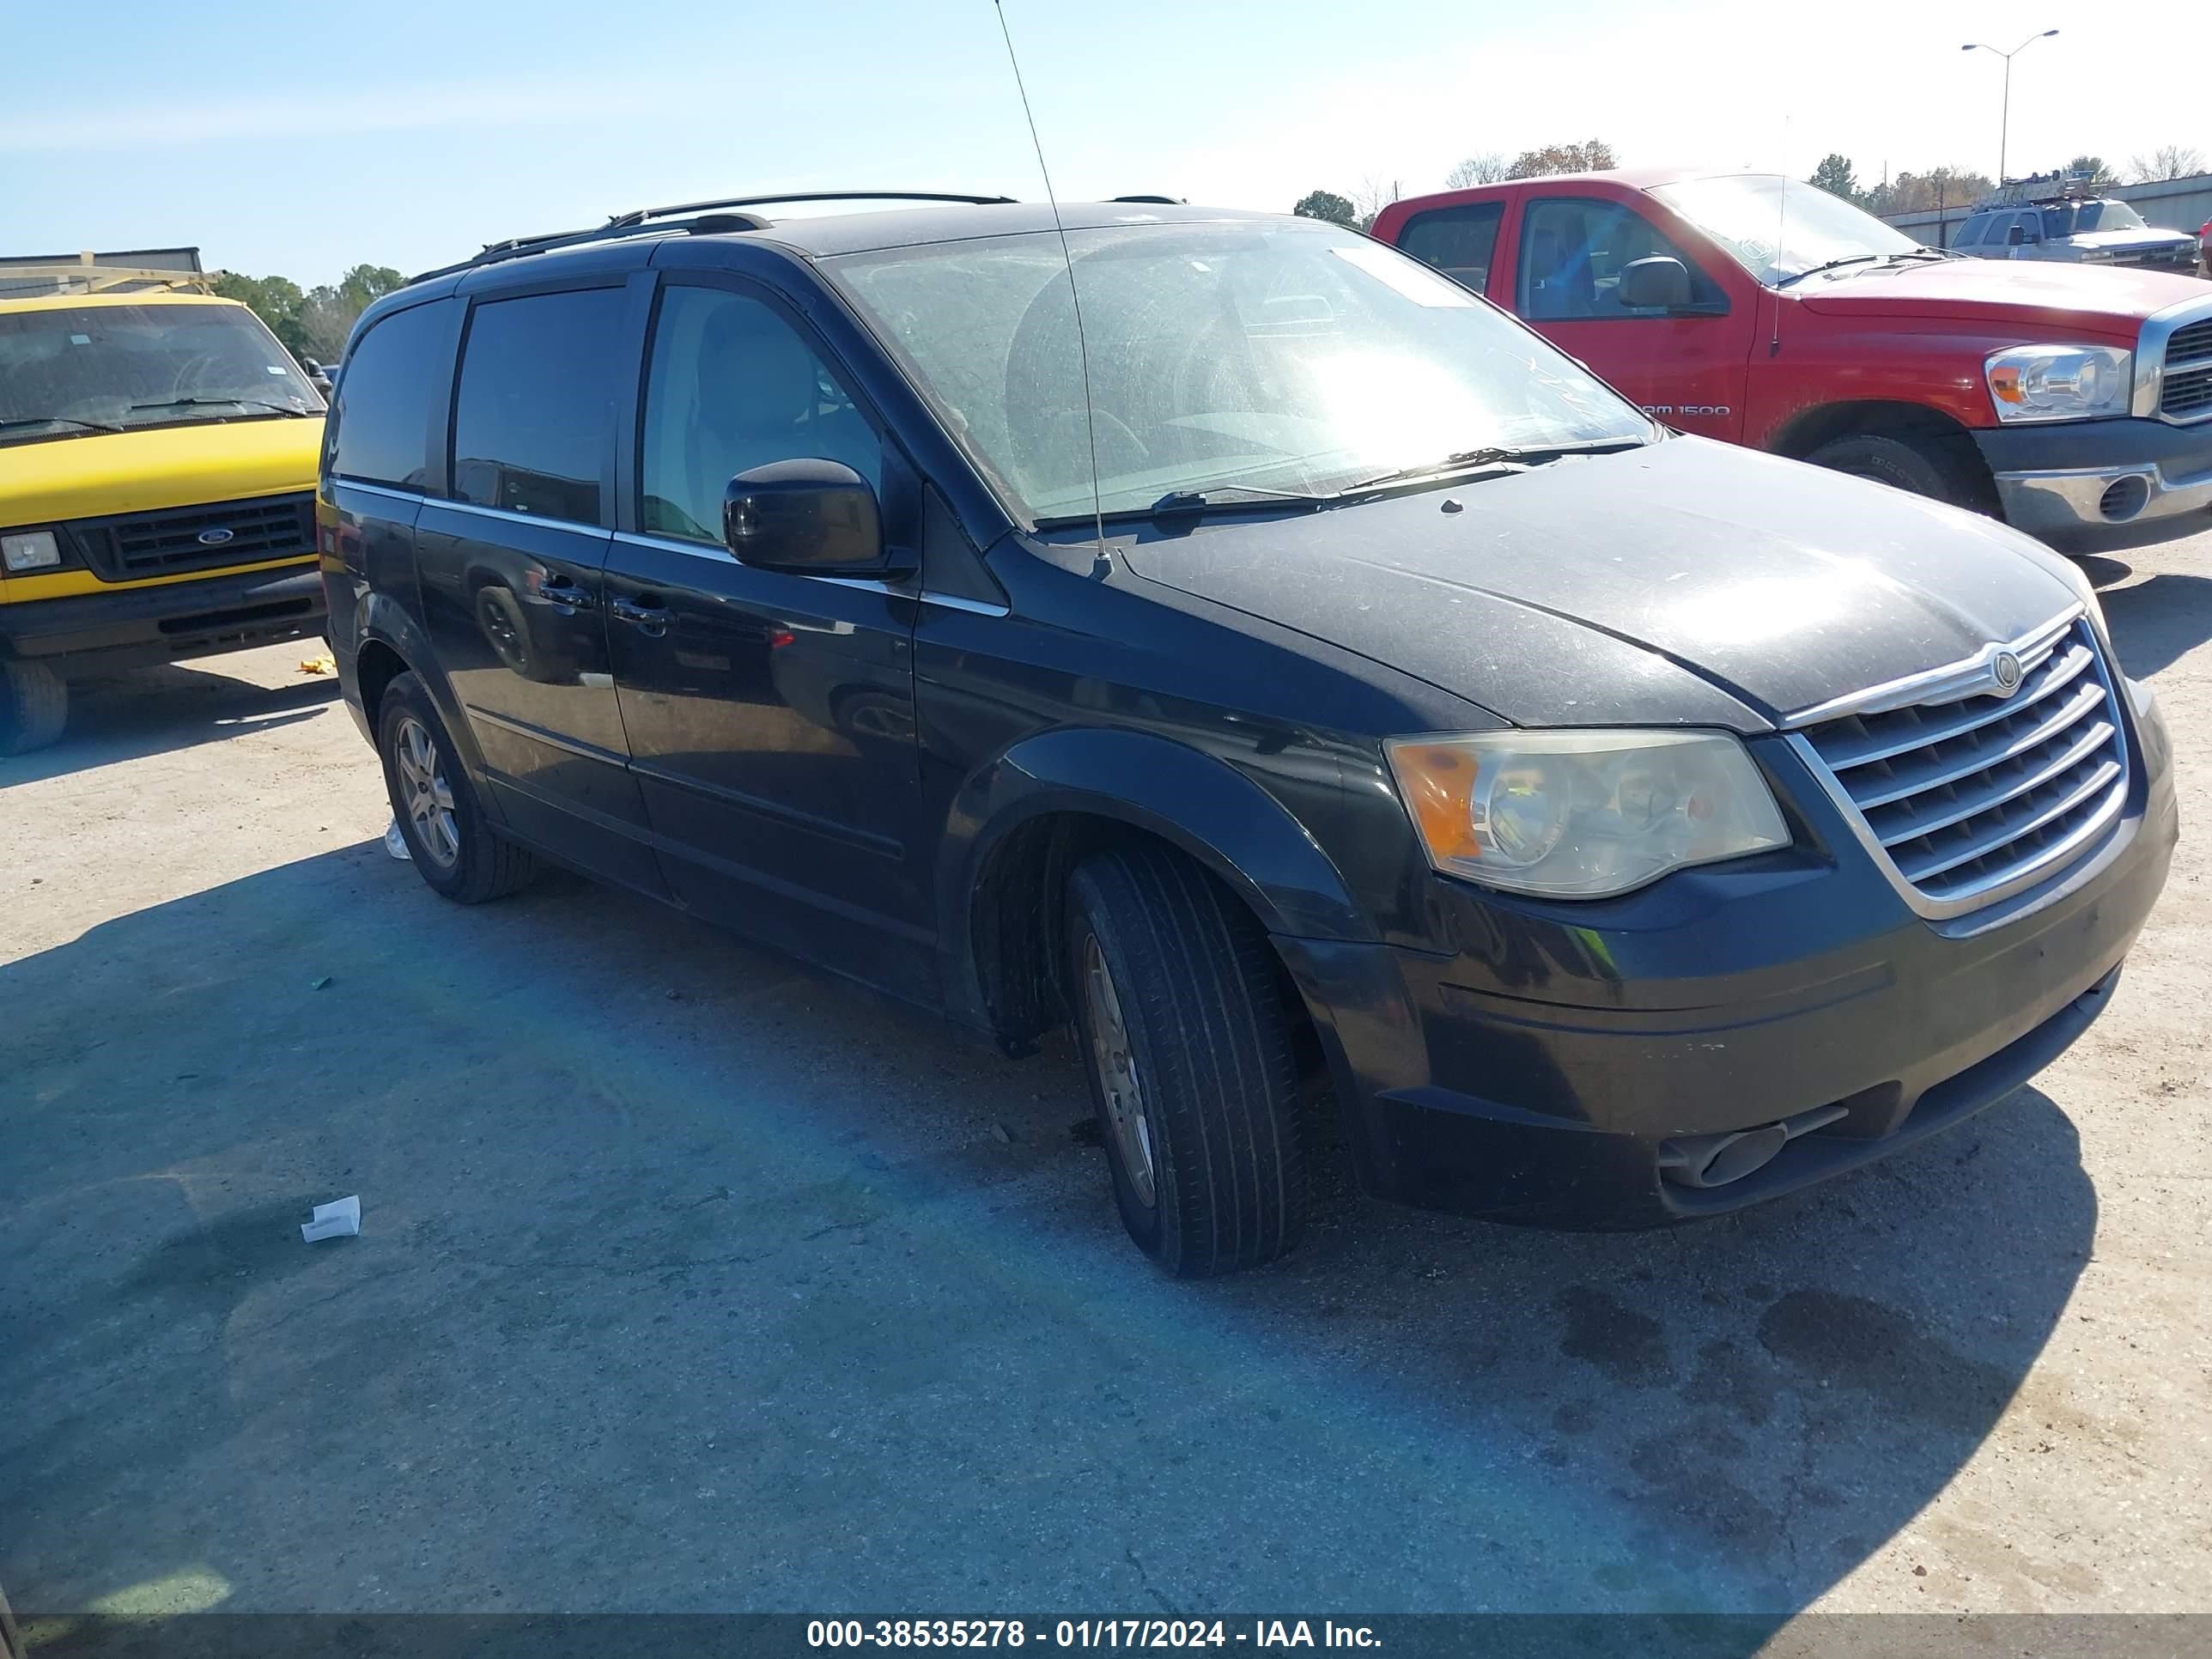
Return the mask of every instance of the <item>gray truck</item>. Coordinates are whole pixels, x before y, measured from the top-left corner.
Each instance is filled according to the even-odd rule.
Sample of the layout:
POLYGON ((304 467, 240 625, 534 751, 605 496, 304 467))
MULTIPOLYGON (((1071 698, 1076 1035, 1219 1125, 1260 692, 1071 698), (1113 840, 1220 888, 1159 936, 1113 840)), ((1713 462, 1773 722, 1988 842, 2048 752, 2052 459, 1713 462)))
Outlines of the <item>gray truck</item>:
POLYGON ((1979 202, 1949 246, 1961 252, 1984 258, 2033 259, 2171 270, 2194 275, 2199 261, 2196 240, 2186 232, 2151 227, 2130 204, 2099 193, 2087 175, 2053 173, 2009 181, 1979 202))

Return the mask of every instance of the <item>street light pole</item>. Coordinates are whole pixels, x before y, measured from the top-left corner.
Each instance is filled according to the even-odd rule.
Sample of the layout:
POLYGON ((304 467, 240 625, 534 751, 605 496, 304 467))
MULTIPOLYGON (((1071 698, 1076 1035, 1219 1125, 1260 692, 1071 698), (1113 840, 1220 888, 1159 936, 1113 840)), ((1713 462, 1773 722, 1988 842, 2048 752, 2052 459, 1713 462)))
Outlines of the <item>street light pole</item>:
POLYGON ((2000 167, 1997 185, 2004 185, 2008 143, 2009 82, 2012 58, 2038 40, 2055 36, 2059 31, 2053 27, 2029 38, 2010 52, 2002 52, 1982 43, 1968 43, 1960 47, 1963 52, 1979 50, 1990 51, 2004 60, 2004 73, 2002 112, 2001 118, 2000 167))

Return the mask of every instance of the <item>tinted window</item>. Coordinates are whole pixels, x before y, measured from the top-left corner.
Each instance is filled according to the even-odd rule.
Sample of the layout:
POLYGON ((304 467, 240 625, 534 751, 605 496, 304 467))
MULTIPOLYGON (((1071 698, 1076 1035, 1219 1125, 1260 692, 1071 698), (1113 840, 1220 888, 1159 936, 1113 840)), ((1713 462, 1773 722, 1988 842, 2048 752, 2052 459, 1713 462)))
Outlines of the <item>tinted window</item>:
POLYGON ((1692 304, 1722 306, 1726 301, 1719 288, 1649 222, 1626 206, 1585 198, 1565 198, 1536 203, 1525 216, 1520 278, 1520 313, 1535 321, 1664 316, 1658 307, 1632 309, 1622 305, 1617 294, 1620 273, 1628 264, 1647 257, 1663 256, 1680 259, 1689 271, 1692 304))
POLYGON ((1486 203, 1422 213, 1408 222, 1398 241, 1403 251, 1444 272, 1479 293, 1485 288, 1503 212, 1503 203, 1486 203))
POLYGON ((453 493, 461 500, 532 515, 586 523, 606 522, 602 506, 602 476, 612 454, 623 294, 611 288, 535 295, 477 305, 470 321, 454 414, 453 493))
POLYGON ((724 491, 734 474, 781 459, 825 459, 848 464, 881 492, 882 453, 878 439, 830 370, 801 335, 770 306, 747 295, 720 289, 672 285, 665 289, 657 319, 647 379, 642 439, 641 522, 647 531, 720 543, 724 491))
POLYGON ((1990 222, 1988 216, 1976 216, 1966 222, 1952 245, 1956 248, 1974 246, 1979 242, 1990 222))
POLYGON ((443 352, 453 302, 437 302, 400 310, 380 320, 357 342, 343 367, 333 407, 331 471, 337 477, 416 489, 423 488, 430 416, 434 401, 444 395, 448 384, 443 352))

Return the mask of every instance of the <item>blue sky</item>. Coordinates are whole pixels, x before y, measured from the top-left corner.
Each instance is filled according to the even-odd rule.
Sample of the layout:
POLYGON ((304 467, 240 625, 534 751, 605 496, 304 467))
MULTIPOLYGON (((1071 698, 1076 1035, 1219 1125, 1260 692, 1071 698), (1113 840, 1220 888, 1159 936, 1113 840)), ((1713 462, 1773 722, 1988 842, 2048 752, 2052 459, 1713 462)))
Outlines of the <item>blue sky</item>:
MULTIPOLYGON (((211 265, 322 282, 361 259, 416 270, 464 256, 489 239, 588 223, 625 208, 774 189, 874 185, 1042 194, 989 0, 823 0, 776 7, 684 0, 384 0, 362 6, 124 1, 29 7, 16 0, 2 24, 15 74, 0 114, 0 252, 197 243, 211 265)), ((1434 1, 1006 0, 1048 151, 1063 198, 1152 191, 1231 205, 1284 208, 1310 187, 1431 189, 1466 154, 1602 136, 1630 162, 1714 161, 1806 171, 1830 149, 1852 155, 1863 177, 1948 161, 1995 170, 2001 64, 1958 48, 1968 38, 2009 46, 2041 27, 2063 30, 2021 56, 2014 72, 2011 154, 2016 172, 2092 149, 2115 161, 2169 142, 2212 149, 2212 106, 2190 80, 2159 91, 2160 65, 2212 62, 2212 8, 2167 0, 2092 5, 2072 0, 1863 0, 1821 8, 1592 0, 1570 8, 1434 1)))

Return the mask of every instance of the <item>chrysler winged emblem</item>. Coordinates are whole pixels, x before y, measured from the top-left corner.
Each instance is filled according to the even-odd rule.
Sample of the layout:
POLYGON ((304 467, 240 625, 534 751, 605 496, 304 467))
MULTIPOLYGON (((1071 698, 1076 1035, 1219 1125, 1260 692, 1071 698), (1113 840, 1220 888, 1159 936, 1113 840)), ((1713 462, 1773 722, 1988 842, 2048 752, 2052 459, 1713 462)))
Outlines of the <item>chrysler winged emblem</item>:
POLYGON ((2000 650, 1995 655, 1990 664, 1990 671, 1995 693, 2001 697, 2008 697, 2017 691, 2022 681, 2022 669, 2018 657, 2010 650, 2000 650))

